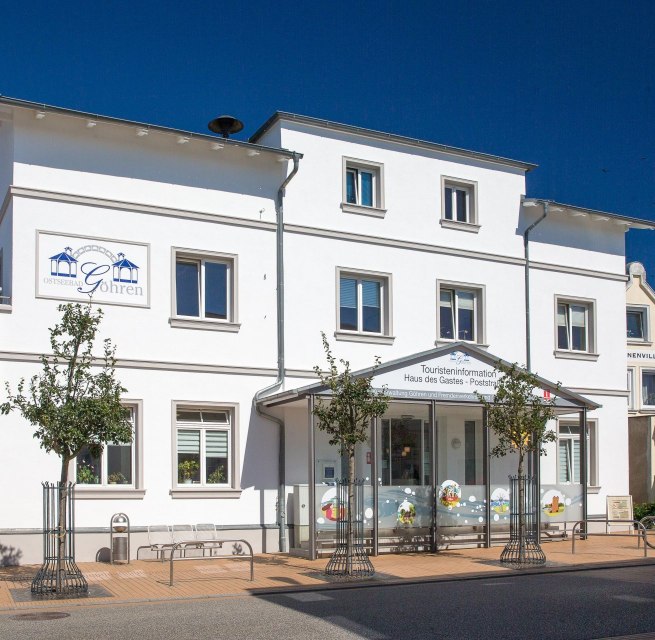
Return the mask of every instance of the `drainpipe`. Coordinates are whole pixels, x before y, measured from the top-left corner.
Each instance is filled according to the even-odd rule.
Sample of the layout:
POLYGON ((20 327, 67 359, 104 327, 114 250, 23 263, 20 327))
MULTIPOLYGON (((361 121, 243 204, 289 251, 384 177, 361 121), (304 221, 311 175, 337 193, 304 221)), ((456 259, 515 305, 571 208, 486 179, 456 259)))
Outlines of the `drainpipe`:
POLYGON ((283 420, 262 410, 258 403, 263 396, 280 388, 283 384, 285 372, 284 319, 284 250, 283 236, 284 228, 283 203, 286 187, 298 171, 301 155, 293 153, 293 168, 278 189, 275 206, 277 215, 276 238, 276 274, 277 296, 277 378, 274 383, 260 390, 255 394, 253 402, 257 415, 276 423, 278 427, 279 440, 278 461, 278 477, 277 518, 279 529, 279 552, 287 552, 286 520, 285 441, 285 430, 283 420))
MULTIPOLYGON (((526 370, 531 373, 531 344, 530 311, 530 276, 529 271, 530 267, 529 248, 529 235, 532 230, 546 218, 549 213, 549 201, 535 200, 530 199, 527 206, 536 206, 542 202, 544 209, 543 215, 530 225, 525 231, 523 235, 524 245, 525 271, 525 298, 526 320, 526 370)), ((523 205, 526 206, 526 200, 523 200, 523 205)))
MULTIPOLYGON (((549 201, 529 200, 529 206, 535 206, 541 202, 544 208, 543 215, 530 225, 523 234, 524 244, 525 272, 525 298, 526 320, 526 370, 531 373, 531 333, 530 310, 530 280, 529 235, 532 230, 546 218, 549 213, 549 201)), ((528 459, 529 467, 528 474, 535 476, 533 503, 538 505, 539 495, 539 489, 541 481, 540 472, 539 455, 535 452, 528 459)), ((541 537, 541 517, 540 510, 537 508, 537 541, 539 544, 541 537)), ((523 200, 524 207, 527 202, 523 200)))

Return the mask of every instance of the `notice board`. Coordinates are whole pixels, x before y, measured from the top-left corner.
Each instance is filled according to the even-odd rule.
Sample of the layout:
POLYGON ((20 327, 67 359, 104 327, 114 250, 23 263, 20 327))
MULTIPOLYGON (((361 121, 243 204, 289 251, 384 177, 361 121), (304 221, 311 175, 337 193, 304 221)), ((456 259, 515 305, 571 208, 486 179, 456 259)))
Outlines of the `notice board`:
MULTIPOLYGON (((606 508, 607 520, 634 520, 633 509, 633 504, 631 494, 626 496, 607 496, 606 508)), ((621 523, 611 523, 610 521, 609 526, 621 526, 621 523)))

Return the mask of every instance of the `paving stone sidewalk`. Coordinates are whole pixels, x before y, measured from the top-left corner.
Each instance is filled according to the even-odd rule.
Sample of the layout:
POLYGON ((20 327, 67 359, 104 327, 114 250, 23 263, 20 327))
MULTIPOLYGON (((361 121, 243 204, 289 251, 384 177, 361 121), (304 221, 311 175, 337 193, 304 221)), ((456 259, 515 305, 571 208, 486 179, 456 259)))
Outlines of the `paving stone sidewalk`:
MULTIPOLYGON (((387 554, 372 558, 377 574, 367 581, 347 582, 335 581, 322 574, 328 559, 312 561, 280 554, 262 554, 255 556, 254 581, 250 581, 248 559, 220 558, 175 562, 173 587, 169 586, 170 563, 153 560, 132 561, 124 565, 112 565, 104 563, 79 563, 80 567, 89 583, 90 591, 87 597, 70 599, 32 598, 29 592, 30 583, 37 570, 37 566, 28 566, 0 568, 0 614, 19 610, 53 608, 60 609, 75 606, 103 606, 128 603, 236 596, 298 590, 351 587, 366 584, 384 584, 413 581, 455 580, 502 576, 519 572, 499 565, 501 546, 488 549, 453 548, 434 553, 387 554)), ((547 572, 613 566, 655 563, 655 549, 649 549, 649 557, 644 558, 643 549, 637 547, 637 537, 604 536, 576 542, 576 553, 572 554, 570 540, 544 543, 543 548, 547 557, 546 567, 529 571, 547 572)))

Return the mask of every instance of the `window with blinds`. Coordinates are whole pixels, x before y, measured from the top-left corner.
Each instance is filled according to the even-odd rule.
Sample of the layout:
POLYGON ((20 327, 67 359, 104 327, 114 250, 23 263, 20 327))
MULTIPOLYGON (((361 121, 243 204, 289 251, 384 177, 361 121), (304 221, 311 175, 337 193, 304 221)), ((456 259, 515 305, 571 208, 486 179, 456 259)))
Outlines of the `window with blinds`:
POLYGON ((382 334, 386 332, 383 309, 386 282, 382 279, 360 278, 353 275, 342 275, 339 279, 339 329, 343 331, 354 331, 366 333, 382 334))
POLYGON ((218 485, 228 485, 230 478, 230 461, 231 439, 230 420, 231 414, 227 411, 208 409, 177 409, 176 447, 177 451, 178 484, 207 486, 218 485))
MULTIPOLYGON (((558 482, 564 484, 580 484, 582 476, 581 457, 581 429, 579 424, 572 424, 560 423, 558 427, 557 457, 558 475, 558 482)), ((587 425, 588 436, 586 457, 587 461, 588 485, 597 487, 598 481, 597 444, 597 424, 591 420, 587 425)))
POLYGON ((592 352, 594 347, 593 342, 593 335, 591 328, 592 308, 591 304, 558 301, 556 309, 557 335, 557 349, 578 352, 592 352))

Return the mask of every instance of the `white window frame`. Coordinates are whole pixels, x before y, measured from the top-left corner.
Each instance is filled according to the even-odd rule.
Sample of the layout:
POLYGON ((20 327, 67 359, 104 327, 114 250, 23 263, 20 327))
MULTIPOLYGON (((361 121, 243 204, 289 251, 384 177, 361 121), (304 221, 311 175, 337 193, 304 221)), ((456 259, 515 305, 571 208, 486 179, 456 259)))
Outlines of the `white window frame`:
POLYGON ((336 330, 334 335, 337 340, 343 340, 381 344, 392 344, 395 338, 392 334, 392 274, 373 271, 346 269, 342 267, 336 267, 336 330), (361 291, 363 280, 379 282, 380 286, 380 296, 381 332, 370 332, 362 330, 363 318, 363 309, 361 291), (349 278, 357 280, 358 297, 357 304, 358 330, 341 329, 340 315, 341 305, 341 278, 349 278))
POLYGON ((239 407, 238 403, 222 402, 181 401, 175 400, 172 403, 172 482, 171 497, 176 498, 218 497, 230 498, 239 497, 241 493, 240 482, 239 416, 239 407), (222 431, 228 433, 228 477, 226 483, 216 484, 209 484, 204 481, 205 449, 205 434, 209 431, 222 431), (200 445, 200 462, 199 481, 189 485, 179 481, 178 462, 178 430, 201 430, 200 445), (227 423, 205 422, 199 422, 182 420, 178 421, 178 411, 188 411, 225 412, 228 417, 227 423))
MULTIPOLYGON (((586 449, 588 477, 587 487, 597 489, 599 486, 598 451, 598 424, 597 420, 587 420, 587 438, 586 449)), ((556 474, 557 484, 576 485, 582 483, 570 482, 560 482, 560 441, 572 442, 576 440, 580 441, 581 434, 561 434, 562 427, 569 427, 580 428, 580 420, 559 418, 557 424, 557 446, 556 453, 557 467, 556 474)), ((575 478, 575 470, 572 469, 572 477, 575 478)), ((582 469, 580 469, 580 477, 582 474, 582 469)))
POLYGON ((645 375, 651 375, 655 377, 655 369, 642 368, 640 371, 640 385, 639 390, 641 401, 641 408, 647 410, 655 410, 655 403, 651 404, 646 402, 647 398, 645 397, 643 380, 645 375))
POLYGON ((627 399, 629 411, 635 411, 637 406, 636 401, 635 393, 636 389, 635 385, 636 373, 636 369, 633 367, 628 367, 627 372, 627 387, 628 395, 627 399))
POLYGON ((626 335, 628 344, 641 344, 648 343, 649 345, 651 340, 650 335, 650 318, 649 307, 646 305, 628 305, 626 308, 626 326, 627 324, 627 317, 628 313, 632 313, 640 315, 641 317, 643 336, 641 338, 635 337, 628 337, 626 332, 626 335))
POLYGON ((555 345, 554 354, 556 358, 574 359, 583 360, 592 360, 594 361, 598 359, 596 335, 596 300, 587 298, 570 297, 563 295, 555 295, 554 308, 554 337, 555 345), (585 313, 585 326, 586 350, 576 350, 572 348, 572 340, 571 307, 576 306, 584 307, 585 313), (558 311, 560 305, 564 305, 566 309, 567 324, 568 348, 562 348, 559 344, 559 326, 558 311))
POLYGON ((468 342, 482 346, 488 346, 486 343, 486 287, 481 285, 451 281, 438 280, 436 290, 436 339, 435 344, 438 346, 456 342, 468 342), (455 319, 454 333, 455 337, 451 338, 441 338, 441 294, 443 290, 457 291, 471 293, 474 295, 474 313, 475 339, 471 340, 463 340, 457 337, 457 318, 456 307, 454 311, 455 319))
POLYGON ((195 250, 172 247, 171 285, 171 314, 170 323, 171 327, 238 332, 240 328, 238 320, 238 257, 234 254, 195 250), (204 271, 206 262, 221 263, 227 265, 226 319, 205 317, 204 312, 205 290, 205 282, 204 271), (198 265, 199 309, 199 315, 195 317, 177 314, 177 267, 178 262, 194 263, 198 265))
MULTIPOLYGON (((88 499, 118 497, 130 499, 141 499, 145 496, 143 465, 143 404, 141 400, 129 400, 125 399, 122 403, 126 408, 130 409, 133 428, 133 439, 131 444, 132 468, 132 482, 128 484, 109 484, 107 476, 107 444, 103 449, 102 456, 100 484, 76 484, 75 499, 88 499)), ((76 459, 71 462, 69 470, 70 477, 76 480, 77 470, 77 463, 76 459)))
POLYGON ((379 217, 383 217, 386 213, 384 201, 384 167, 383 163, 347 157, 342 157, 342 197, 341 208, 344 212, 368 215, 379 217), (372 206, 361 204, 361 172, 366 172, 372 174, 372 198, 373 202, 372 206), (355 182, 357 192, 356 203, 351 203, 347 201, 347 177, 349 172, 354 172, 356 178, 355 182))
POLYGON ((441 176, 441 214, 440 223, 442 227, 447 228, 462 230, 475 233, 479 232, 480 226, 478 216, 478 185, 477 181, 467 180, 446 176, 441 176), (456 219, 456 191, 464 192, 466 200, 466 221, 460 221, 456 219), (445 189, 451 189, 451 211, 455 217, 451 219, 446 217, 446 202, 448 195, 445 189))

